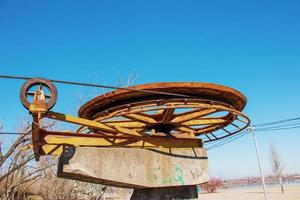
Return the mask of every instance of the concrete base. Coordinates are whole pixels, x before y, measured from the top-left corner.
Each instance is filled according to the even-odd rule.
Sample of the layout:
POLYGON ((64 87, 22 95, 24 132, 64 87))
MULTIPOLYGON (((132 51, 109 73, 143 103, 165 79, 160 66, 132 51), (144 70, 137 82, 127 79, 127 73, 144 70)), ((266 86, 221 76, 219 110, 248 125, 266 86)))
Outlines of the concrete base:
POLYGON ((188 200, 186 199, 193 200, 198 200, 198 197, 197 186, 195 185, 191 186, 184 186, 165 188, 155 188, 139 189, 135 189, 130 200, 174 200, 172 199, 181 200, 188 200))
POLYGON ((202 148, 178 148, 174 149, 162 148, 145 149, 131 148, 106 148, 84 147, 74 148, 65 148, 64 152, 61 157, 58 170, 58 176, 65 178, 121 187, 134 188, 149 188, 170 187, 196 185, 208 181, 207 151, 202 148))

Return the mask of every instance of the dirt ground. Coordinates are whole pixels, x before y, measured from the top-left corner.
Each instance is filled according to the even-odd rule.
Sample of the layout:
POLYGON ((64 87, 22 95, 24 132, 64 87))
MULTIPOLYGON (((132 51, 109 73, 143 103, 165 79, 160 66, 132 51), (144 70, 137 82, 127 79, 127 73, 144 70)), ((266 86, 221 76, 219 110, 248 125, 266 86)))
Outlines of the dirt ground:
MULTIPOLYGON (((232 199, 241 200, 264 200, 264 196, 262 188, 256 188, 254 189, 249 189, 221 190, 215 193, 200 193, 199 196, 199 200, 234 200, 232 199)), ((267 190, 268 200, 300 200, 300 185, 296 186, 285 186, 285 194, 282 194, 279 186, 277 187, 273 186, 271 187, 267 187, 267 190)))

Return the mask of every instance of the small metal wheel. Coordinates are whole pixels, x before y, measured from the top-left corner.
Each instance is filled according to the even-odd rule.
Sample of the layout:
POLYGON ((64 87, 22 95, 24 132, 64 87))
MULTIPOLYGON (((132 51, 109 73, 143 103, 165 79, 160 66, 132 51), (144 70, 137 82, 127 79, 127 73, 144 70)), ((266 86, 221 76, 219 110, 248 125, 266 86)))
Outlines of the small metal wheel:
POLYGON ((50 81, 46 79, 38 78, 32 78, 34 79, 29 79, 22 87, 20 91, 20 98, 23 105, 26 109, 29 109, 30 105, 32 102, 36 91, 39 90, 43 90, 46 100, 46 105, 49 111, 55 104, 57 99, 57 90, 53 83, 50 81))

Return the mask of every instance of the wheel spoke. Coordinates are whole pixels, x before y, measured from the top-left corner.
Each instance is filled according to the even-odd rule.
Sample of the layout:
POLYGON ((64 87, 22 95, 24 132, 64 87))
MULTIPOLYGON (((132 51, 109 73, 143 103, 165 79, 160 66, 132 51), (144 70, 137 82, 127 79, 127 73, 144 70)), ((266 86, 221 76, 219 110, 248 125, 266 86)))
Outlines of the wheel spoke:
POLYGON ((34 96, 36 94, 33 92, 26 92, 26 96, 34 96))
POLYGON ((116 129, 120 132, 127 135, 128 133, 128 135, 139 136, 143 135, 140 131, 142 130, 140 129, 132 129, 124 128, 119 126, 115 126, 116 129))
POLYGON ((140 128, 146 126, 146 124, 141 122, 133 121, 112 121, 110 122, 105 122, 106 125, 113 126, 118 126, 126 128, 140 128))
POLYGON ((177 128, 178 130, 189 133, 194 133, 197 131, 193 129, 185 126, 180 126, 182 127, 177 128))
POLYGON ((157 121, 156 120, 152 118, 152 116, 145 114, 140 113, 138 114, 129 114, 125 116, 127 118, 137 120, 141 122, 148 123, 157 123, 157 121))
POLYGON ((171 122, 182 123, 180 122, 185 122, 189 120, 201 117, 212 114, 213 113, 217 112, 217 109, 198 109, 196 110, 195 110, 187 112, 180 114, 179 114, 172 120, 171 121, 171 122))
POLYGON ((169 109, 165 109, 163 113, 161 114, 160 118, 160 122, 167 122, 171 121, 174 116, 174 113, 175 109, 173 108, 167 108, 169 109))
POLYGON ((196 119, 187 121, 181 124, 185 125, 189 125, 187 126, 194 125, 199 125, 214 124, 221 124, 226 122, 226 120, 225 119, 217 118, 204 118, 200 119, 196 119))
POLYGON ((51 93, 50 95, 48 94, 44 94, 45 96, 45 98, 51 99, 52 97, 51 93))
POLYGON ((197 132, 194 134, 198 135, 209 132, 213 131, 219 128, 219 125, 211 125, 213 126, 208 126, 204 128, 201 128, 195 131, 197 132))
MULTIPOLYGON (((26 96, 34 96, 35 94, 35 92, 26 92, 26 96)), ((44 93, 46 99, 47 98, 52 98, 52 95, 50 94, 51 95, 45 94, 44 93)))

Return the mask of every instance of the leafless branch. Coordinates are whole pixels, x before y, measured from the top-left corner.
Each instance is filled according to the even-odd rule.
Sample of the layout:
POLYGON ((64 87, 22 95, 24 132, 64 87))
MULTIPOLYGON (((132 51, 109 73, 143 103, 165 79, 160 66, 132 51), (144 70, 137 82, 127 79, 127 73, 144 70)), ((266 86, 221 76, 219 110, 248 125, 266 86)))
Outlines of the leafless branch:
POLYGON ((273 144, 271 144, 270 147, 271 156, 271 160, 272 170, 274 175, 277 179, 281 187, 282 194, 284 191, 282 179, 283 171, 284 167, 281 159, 277 150, 276 146, 273 144))

